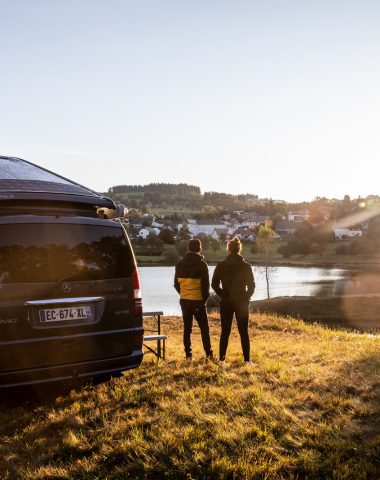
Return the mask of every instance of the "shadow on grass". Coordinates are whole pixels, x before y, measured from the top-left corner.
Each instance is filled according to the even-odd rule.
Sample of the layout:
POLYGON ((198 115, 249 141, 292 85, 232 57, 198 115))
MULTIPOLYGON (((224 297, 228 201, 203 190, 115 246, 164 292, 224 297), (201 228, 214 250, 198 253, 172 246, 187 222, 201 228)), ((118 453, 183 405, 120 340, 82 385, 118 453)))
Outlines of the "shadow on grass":
MULTIPOLYGON (((273 473, 273 477, 267 477, 258 475, 252 478, 339 478, 347 480, 380 479, 380 355, 373 354, 347 363, 336 373, 335 380, 324 384, 321 399, 330 396, 347 403, 342 407, 337 407, 337 412, 329 412, 326 417, 322 406, 319 415, 320 423, 328 422, 337 426, 331 430, 322 428, 308 438, 306 431, 304 445, 290 448, 286 437, 279 426, 278 447, 287 451, 293 458, 291 464, 285 462, 273 473), (360 398, 360 406, 356 406, 360 398)), ((153 478, 239 478, 239 457, 254 444, 258 451, 265 446, 266 438, 249 435, 242 441, 235 444, 229 441, 224 445, 221 441, 216 442, 212 434, 212 425, 200 425, 194 440, 179 438, 177 444, 168 444, 164 450, 165 454, 159 454, 155 442, 163 442, 160 438, 155 439, 151 428, 154 423, 147 418, 141 425, 140 432, 143 445, 143 454, 139 454, 139 449, 113 450, 101 463, 93 465, 90 474, 90 478, 122 478, 126 475, 136 478, 147 476, 153 478), (202 459, 194 459, 193 450, 200 441, 205 441, 202 459), (215 463, 215 455, 222 455, 226 465, 215 463), (149 468, 145 463, 148 458, 149 468)), ((266 453, 260 461, 266 461, 273 466, 276 462, 276 454, 266 453)), ((172 412, 180 423, 186 425, 192 419, 181 420, 180 412, 172 412)), ((204 379, 206 383, 213 383, 216 377, 205 375, 204 379)), ((187 388, 192 389, 194 378, 188 381, 187 388)), ((162 380, 167 379, 167 371, 162 374, 162 380)))
POLYGON ((54 405, 58 397, 65 397, 72 391, 80 392, 86 389, 91 388, 99 384, 110 380, 109 376, 105 377, 100 377, 90 381, 86 380, 75 380, 67 382, 55 382, 31 386, 16 387, 7 389, 0 390, 0 410, 6 408, 21 407, 29 409, 38 407, 43 405, 47 407, 50 407, 54 405))
POLYGON ((294 473, 301 478, 343 478, 348 480, 371 479, 380 479, 380 349, 378 355, 372 354, 347 363, 335 376, 335 381, 325 385, 324 390, 333 394, 334 398, 347 402, 340 412, 329 412, 327 418, 330 423, 335 424, 334 435, 321 433, 318 438, 311 439, 308 448, 309 453, 314 448, 315 457, 319 460, 313 465, 305 461, 305 456, 300 455, 294 473))
MULTIPOLYGON (((318 405, 301 405, 314 411, 315 425, 326 423, 337 424, 335 429, 316 429, 313 436, 303 432, 305 443, 299 446, 290 447, 279 418, 277 435, 272 424, 262 421, 268 436, 254 436, 254 429, 245 437, 230 439, 227 435, 225 443, 214 438, 212 420, 207 416, 192 434, 175 436, 170 443, 165 441, 166 432, 156 428, 163 418, 164 422, 173 419, 185 428, 192 425, 192 411, 167 411, 162 410, 162 402, 179 398, 181 392, 211 385, 219 386, 224 373, 213 366, 207 368, 200 360, 189 368, 181 361, 168 362, 158 366, 152 362, 142 366, 136 371, 129 371, 125 378, 102 385, 79 387, 65 397, 63 391, 37 391, 37 398, 16 398, 13 403, 0 405, 1 416, 5 419, 7 407, 11 408, 9 425, 0 427, 0 444, 6 435, 6 447, 0 447, 0 452, 17 452, 19 458, 0 468, 7 476, 1 478, 20 478, 20 472, 29 464, 34 472, 40 466, 63 465, 70 473, 66 478, 243 478, 243 473, 239 469, 239 461, 243 458, 247 469, 256 462, 268 461, 268 466, 277 470, 266 474, 262 465, 261 475, 252 478, 335 478, 355 480, 380 478, 380 350, 378 355, 371 350, 371 354, 343 364, 332 380, 317 385, 318 405), (86 439, 81 446, 62 444, 62 435, 71 430, 86 439), (117 415, 124 421, 135 415, 132 429, 125 421, 125 427, 111 434, 107 429, 117 415), (342 401, 336 409, 327 410, 323 405, 324 398, 342 401), (275 437, 273 455, 269 449, 263 455, 261 452, 270 436, 275 437), (286 452, 291 461, 280 464, 275 450, 286 452), (74 404, 79 404, 80 423, 76 423, 74 404), (50 414, 57 414, 55 422, 45 422, 50 414), (35 459, 38 450, 42 452, 40 461, 35 459), (197 448, 202 453, 196 458, 193 453, 197 448), (85 471, 78 460, 87 462, 85 471), (30 450, 24 445, 35 445, 30 450), (136 410, 141 407, 141 411, 136 416, 136 410), (262 457, 254 457, 258 451, 262 457), (97 412, 91 412, 95 405, 97 412)), ((235 407, 235 414, 253 425, 257 419, 244 404, 235 407)), ((250 377, 248 372, 233 365, 226 373, 230 380, 230 389, 235 387, 233 376, 250 377)), ((229 405, 221 405, 225 386, 221 386, 220 399, 214 406, 216 411, 224 411, 229 405)), ((277 406, 280 392, 274 392, 277 406)), ((301 429, 296 422, 292 425, 297 431, 301 429)), ((201 396, 200 401, 207 402, 207 396, 201 396)))

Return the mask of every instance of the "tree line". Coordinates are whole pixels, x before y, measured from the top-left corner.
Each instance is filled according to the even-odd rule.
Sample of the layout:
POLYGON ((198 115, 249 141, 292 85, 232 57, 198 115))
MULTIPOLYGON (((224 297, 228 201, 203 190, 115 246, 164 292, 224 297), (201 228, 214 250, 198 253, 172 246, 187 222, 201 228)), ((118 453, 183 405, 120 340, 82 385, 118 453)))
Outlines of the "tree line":
POLYGON ((169 195, 200 195, 201 193, 200 187, 194 185, 190 185, 185 183, 174 184, 166 183, 151 183, 146 185, 120 185, 114 186, 109 188, 108 193, 109 195, 116 194, 143 192, 156 192, 169 195))

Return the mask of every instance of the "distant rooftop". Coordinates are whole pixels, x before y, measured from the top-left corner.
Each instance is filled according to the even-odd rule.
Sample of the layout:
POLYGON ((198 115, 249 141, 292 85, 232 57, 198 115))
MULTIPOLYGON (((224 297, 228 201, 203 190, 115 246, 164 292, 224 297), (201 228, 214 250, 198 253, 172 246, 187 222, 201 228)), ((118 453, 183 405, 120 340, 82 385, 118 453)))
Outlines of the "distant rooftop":
POLYGON ((197 223, 199 225, 208 225, 213 226, 213 225, 217 226, 224 225, 222 221, 204 220, 198 220, 197 223))

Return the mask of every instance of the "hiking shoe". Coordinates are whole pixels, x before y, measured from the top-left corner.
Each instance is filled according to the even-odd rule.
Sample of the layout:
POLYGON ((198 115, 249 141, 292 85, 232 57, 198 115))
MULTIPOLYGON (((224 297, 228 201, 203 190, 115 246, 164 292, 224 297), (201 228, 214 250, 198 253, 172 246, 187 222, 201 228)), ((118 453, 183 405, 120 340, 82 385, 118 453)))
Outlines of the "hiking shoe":
POLYGON ((250 360, 246 361, 244 361, 244 365, 246 366, 253 367, 254 365, 254 363, 250 360))
POLYGON ((214 356, 212 353, 210 356, 209 354, 206 358, 206 361, 208 361, 212 363, 217 364, 218 362, 218 361, 214 356))
POLYGON ((188 356, 187 358, 186 356, 186 362, 187 364, 191 364, 192 362, 192 356, 188 356))

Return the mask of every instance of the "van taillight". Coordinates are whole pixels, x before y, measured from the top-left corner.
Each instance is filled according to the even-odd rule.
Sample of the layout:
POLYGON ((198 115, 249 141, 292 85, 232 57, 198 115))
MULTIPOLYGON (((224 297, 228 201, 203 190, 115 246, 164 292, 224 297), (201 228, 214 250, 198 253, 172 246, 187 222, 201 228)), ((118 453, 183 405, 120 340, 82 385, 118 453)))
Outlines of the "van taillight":
POLYGON ((140 284, 138 272, 137 268, 133 271, 132 276, 132 286, 133 290, 134 308, 135 316, 142 315, 142 297, 140 284))

